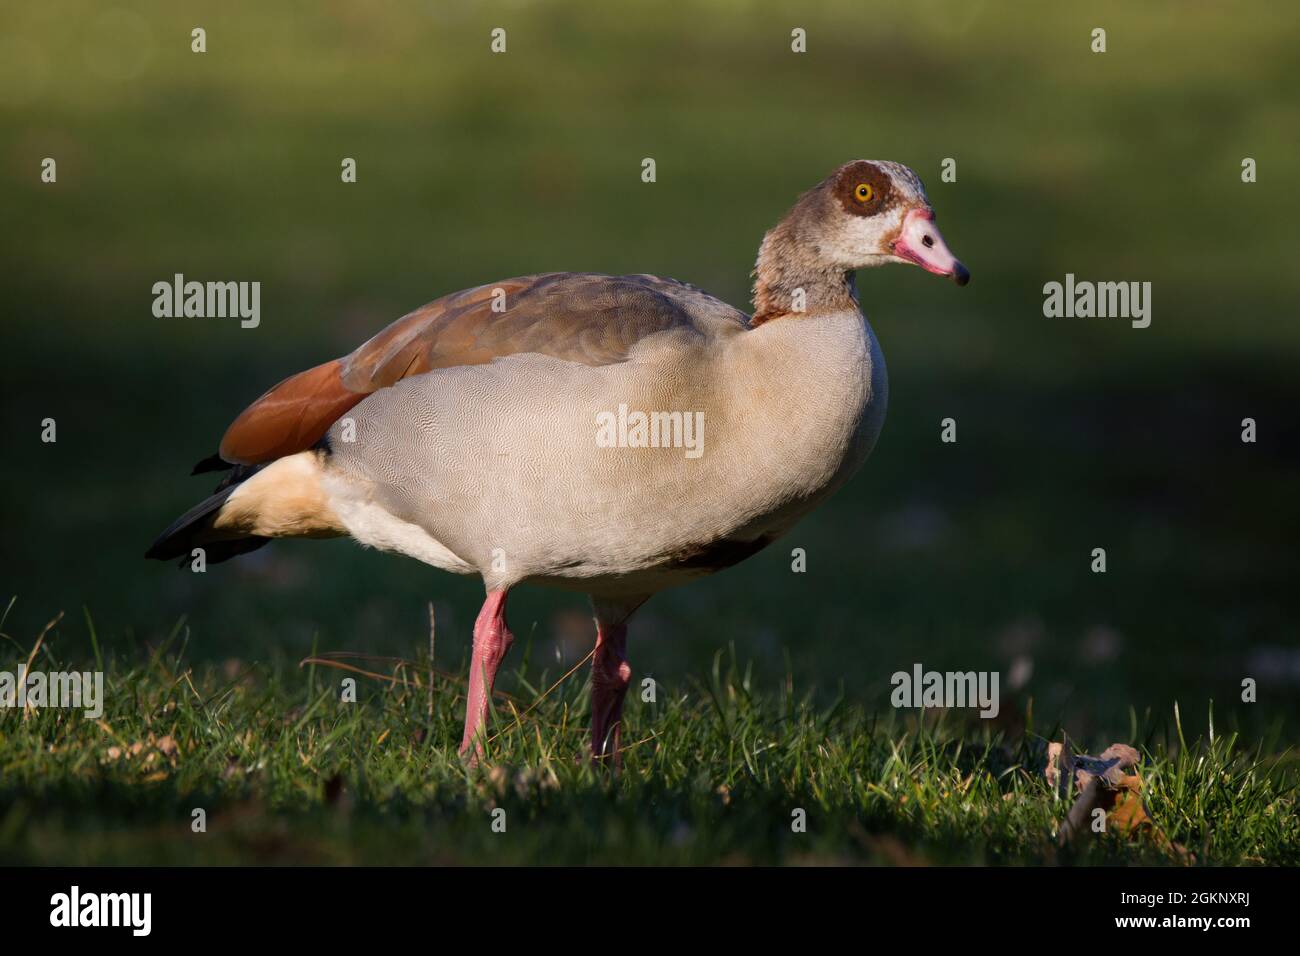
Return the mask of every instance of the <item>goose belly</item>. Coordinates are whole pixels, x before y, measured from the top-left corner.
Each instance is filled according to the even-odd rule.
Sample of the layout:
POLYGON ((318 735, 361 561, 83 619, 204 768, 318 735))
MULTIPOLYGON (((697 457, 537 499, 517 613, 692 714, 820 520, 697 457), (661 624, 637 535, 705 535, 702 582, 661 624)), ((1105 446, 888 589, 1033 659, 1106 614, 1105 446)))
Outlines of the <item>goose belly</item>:
POLYGON ((528 580, 597 593, 648 593, 734 564, 764 547, 840 486, 869 454, 883 421, 886 398, 884 364, 870 330, 859 316, 810 336, 792 328, 748 343, 767 326, 743 334, 732 350, 667 350, 596 368, 530 354, 412 378, 367 398, 353 412, 353 441, 331 432, 330 483, 337 513, 357 540, 461 573, 477 571, 494 587, 528 580))

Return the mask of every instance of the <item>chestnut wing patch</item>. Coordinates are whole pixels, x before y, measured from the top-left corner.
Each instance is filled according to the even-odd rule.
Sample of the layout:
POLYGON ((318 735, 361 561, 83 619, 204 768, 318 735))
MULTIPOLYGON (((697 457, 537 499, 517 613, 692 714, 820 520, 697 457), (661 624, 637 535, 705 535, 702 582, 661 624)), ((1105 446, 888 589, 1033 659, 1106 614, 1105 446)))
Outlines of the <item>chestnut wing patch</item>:
POLYGON ((364 398, 366 394, 346 389, 340 377, 342 362, 336 359, 293 376, 277 384, 241 413, 225 432, 218 454, 227 462, 246 465, 262 463, 309 448, 323 437, 330 425, 364 398))
POLYGON ((612 276, 578 273, 554 273, 506 280, 445 296, 397 320, 349 355, 315 367, 280 382, 241 413, 223 436, 219 456, 227 462, 255 465, 307 449, 317 443, 340 417, 371 393, 407 377, 455 366, 482 364, 513 354, 536 353, 595 367, 624 361, 634 345, 649 335, 694 324, 685 303, 710 301, 725 310, 730 308, 687 285, 651 276, 612 276))

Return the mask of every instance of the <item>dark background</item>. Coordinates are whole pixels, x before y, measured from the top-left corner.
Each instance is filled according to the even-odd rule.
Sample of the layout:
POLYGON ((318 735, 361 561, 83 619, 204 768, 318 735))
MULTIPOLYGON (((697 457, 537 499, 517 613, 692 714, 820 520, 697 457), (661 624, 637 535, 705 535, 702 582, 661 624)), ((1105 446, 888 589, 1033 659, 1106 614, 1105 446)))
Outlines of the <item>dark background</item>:
MULTIPOLYGON (((66 655, 90 654, 84 607, 110 653, 155 646, 185 616, 193 660, 300 658, 315 647, 410 655, 427 639, 426 601, 439 608, 439 660, 448 665, 465 655, 481 585, 345 542, 282 542, 198 576, 140 558, 155 533, 209 490, 211 479, 185 477, 245 404, 281 377, 348 351, 396 317, 444 293, 509 276, 551 270, 650 272, 687 280, 747 309, 750 269, 760 238, 801 191, 853 157, 898 159, 924 178, 947 240, 975 276, 964 291, 914 269, 886 268, 859 275, 860 296, 888 358, 892 395, 883 438, 863 473, 780 544, 716 578, 656 597, 633 623, 630 651, 634 670, 668 679, 702 671, 728 645, 758 673, 884 705, 889 675, 918 661, 933 669, 1033 667, 1019 699, 1079 734, 1125 731, 1132 711, 1167 713, 1176 699, 1198 733, 1211 698, 1218 723, 1295 735, 1300 659, 1296 638, 1297 323, 1296 148, 1299 27, 1286 4, 825 4, 819 12, 759 3, 467 3, 40 4, 6 7, 0 38, 0 188, 4 206, 0 594, 18 596, 3 626, 14 663, 58 610, 68 614, 52 638, 66 655), (191 279, 262 282, 262 326, 244 331, 234 319, 154 319, 151 286, 179 272, 191 279), (1083 279, 1153 282, 1153 323, 1042 317, 1042 285, 1069 272, 1083 279), (1244 676, 1260 681, 1260 704, 1237 703, 1244 676), (488 53, 492 27, 508 28, 508 53, 488 53), (958 444, 939 443, 939 420, 958 420, 958 444), (808 549, 808 573, 790 573, 790 548, 808 549), (1108 28, 1108 53, 1089 52, 1092 27, 1108 28), (1089 573, 1092 548, 1107 548, 1109 573, 1089 573), (38 181, 44 156, 58 159, 58 184, 38 181), (357 158, 359 182, 340 183, 341 158, 357 158), (790 53, 792 27, 808 30, 808 54, 790 53), (208 53, 190 53, 189 31, 207 28, 208 53), (1258 160, 1259 183, 1240 182, 1244 156, 1258 160), (1256 445, 1239 441, 1245 416, 1259 421, 1256 445), (957 158, 958 182, 940 182, 942 158, 957 158), (39 441, 44 417, 57 419, 57 444, 39 441), (640 182, 645 156, 657 160, 658 182, 640 182)), ((511 601, 513 629, 543 664, 579 659, 591 642, 582 599, 522 587, 511 601)))

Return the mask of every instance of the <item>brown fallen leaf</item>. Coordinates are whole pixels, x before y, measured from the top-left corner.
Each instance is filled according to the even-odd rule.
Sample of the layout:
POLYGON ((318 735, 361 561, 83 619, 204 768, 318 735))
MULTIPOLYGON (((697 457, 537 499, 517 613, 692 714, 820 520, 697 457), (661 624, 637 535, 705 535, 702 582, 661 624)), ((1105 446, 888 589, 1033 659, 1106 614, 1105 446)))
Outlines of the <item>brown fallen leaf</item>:
POLYGON ((1064 733, 1061 743, 1053 742, 1048 743, 1047 764, 1043 772, 1048 783, 1060 798, 1065 796, 1068 791, 1075 767, 1075 759, 1067 737, 1064 733))
MULTIPOLYGON (((1104 831, 1127 839, 1146 838, 1185 863, 1194 862, 1194 856, 1182 846, 1170 840, 1151 817, 1142 798, 1142 779, 1135 769, 1141 758, 1135 748, 1125 744, 1112 744, 1098 757, 1081 754, 1073 756, 1074 775, 1079 794, 1058 831, 1061 846, 1073 842, 1081 835, 1091 834, 1096 810, 1101 809, 1105 815, 1104 831)), ((1052 752, 1057 745, 1049 745, 1048 765, 1044 773, 1053 784, 1056 778, 1048 772, 1064 765, 1069 753, 1063 747, 1052 752)))
POLYGON ((144 741, 138 740, 124 746, 115 745, 108 747, 105 753, 104 762, 109 763, 139 759, 140 768, 150 768, 163 758, 174 767, 179 753, 179 746, 171 735, 166 735, 161 738, 156 738, 151 733, 144 741))
POLYGON ((1086 755, 1075 755, 1074 759, 1076 779, 1081 789, 1093 777, 1102 777, 1108 787, 1114 788, 1119 786, 1126 770, 1136 767, 1140 758, 1138 752, 1130 746, 1122 744, 1113 744, 1097 758, 1086 755))
POLYGON ((1115 790, 1111 806, 1107 811, 1107 826, 1111 831, 1130 837, 1143 828, 1155 829, 1155 825, 1148 814, 1141 796, 1141 778, 1135 774, 1122 776, 1119 787, 1115 790))

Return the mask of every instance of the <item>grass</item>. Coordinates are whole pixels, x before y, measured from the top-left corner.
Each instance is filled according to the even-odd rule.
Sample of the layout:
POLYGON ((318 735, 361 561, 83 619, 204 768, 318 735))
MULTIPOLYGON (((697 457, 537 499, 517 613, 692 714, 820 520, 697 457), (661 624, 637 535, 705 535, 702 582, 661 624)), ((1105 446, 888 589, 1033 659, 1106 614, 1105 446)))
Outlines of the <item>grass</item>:
MULTIPOLYGON (((1177 858, 1150 841, 1105 836, 1078 848, 1060 849, 1052 835, 1069 806, 1042 779, 1046 739, 1059 739, 1060 728, 1034 728, 1029 700, 1023 731, 1007 732, 957 715, 875 710, 840 696, 824 704, 789 680, 763 689, 737 664, 734 650, 718 653, 708 678, 657 689, 655 703, 629 695, 623 771, 615 777, 581 759, 587 728, 585 667, 528 678, 522 661, 513 694, 500 700, 487 762, 468 769, 455 754, 464 706, 462 677, 429 670, 428 659, 297 664, 282 657, 265 663, 192 666, 185 658, 189 633, 183 622, 147 657, 106 660, 107 708, 97 721, 54 709, 0 713, 0 863, 83 864, 771 863, 1000 864, 1107 863, 1177 864, 1177 858), (339 700, 343 677, 358 679, 356 703, 339 700), (206 833, 190 827, 196 807, 206 812, 206 833), (806 833, 793 832, 793 813, 806 811, 806 833), (494 809, 504 809, 505 832, 493 832, 494 809)), ((1188 741, 1176 712, 1169 721, 1132 716, 1132 742, 1142 750, 1147 807, 1167 835, 1206 865, 1300 864, 1295 768, 1242 749, 1233 733, 1188 741)), ((47 640, 32 666, 50 671, 98 665, 63 660, 47 640)))

